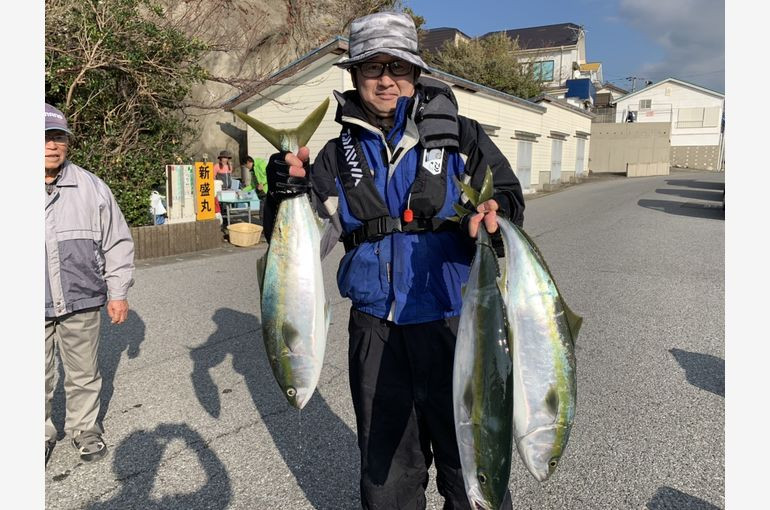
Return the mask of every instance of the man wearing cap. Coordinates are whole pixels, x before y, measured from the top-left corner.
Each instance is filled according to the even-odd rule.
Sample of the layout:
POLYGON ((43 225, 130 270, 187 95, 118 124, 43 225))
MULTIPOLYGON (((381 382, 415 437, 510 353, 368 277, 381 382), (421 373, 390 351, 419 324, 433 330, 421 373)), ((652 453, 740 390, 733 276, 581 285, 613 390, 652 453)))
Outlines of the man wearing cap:
MULTIPOLYGON (((452 374, 455 341, 462 303, 461 288, 468 278, 476 236, 482 222, 489 233, 496 232, 498 214, 522 225, 524 205, 521 187, 507 160, 475 121, 458 115, 457 104, 451 89, 439 81, 419 76, 428 69, 419 55, 416 29, 409 15, 385 11, 356 19, 351 24, 349 43, 350 58, 335 64, 350 71, 355 90, 335 94, 338 102, 336 121, 343 126, 339 137, 328 142, 310 166, 307 146, 294 153, 273 154, 267 169, 269 188, 264 224, 267 238, 280 200, 309 190, 321 216, 331 216, 340 227, 346 252, 336 275, 340 293, 352 301, 349 323, 349 373, 361 459, 361 501, 364 509, 424 509, 429 467, 435 459, 438 491, 445 499, 445 509, 469 509, 456 442, 452 398, 452 374), (455 215, 454 203, 469 206, 454 180, 459 179, 479 190, 488 166, 494 177, 494 196, 457 223, 447 219, 455 215)), ((509 494, 503 508, 511 508, 509 494)))
POLYGON ((54 347, 58 347, 64 370, 64 386, 66 402, 65 431, 83 461, 96 461, 106 455, 106 445, 102 437, 103 429, 97 421, 100 405, 101 378, 97 356, 100 337, 100 308, 104 305, 113 325, 124 323, 128 313, 127 292, 133 283, 134 261, 134 247, 129 228, 108 186, 94 174, 76 165, 66 158, 72 133, 62 112, 49 104, 45 104, 45 240, 46 252, 45 307, 46 465, 56 442, 58 433, 51 418, 55 368, 54 347))

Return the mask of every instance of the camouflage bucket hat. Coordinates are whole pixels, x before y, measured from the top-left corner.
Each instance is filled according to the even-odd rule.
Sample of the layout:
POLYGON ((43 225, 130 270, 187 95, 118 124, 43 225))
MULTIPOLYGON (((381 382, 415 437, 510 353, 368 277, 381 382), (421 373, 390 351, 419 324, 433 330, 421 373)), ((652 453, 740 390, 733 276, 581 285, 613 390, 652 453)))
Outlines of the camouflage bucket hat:
POLYGON ((380 12, 355 19, 351 24, 349 42, 349 58, 334 65, 347 69, 367 60, 377 54, 387 54, 411 63, 427 71, 429 66, 419 57, 417 32, 412 18, 405 13, 387 12, 380 12))

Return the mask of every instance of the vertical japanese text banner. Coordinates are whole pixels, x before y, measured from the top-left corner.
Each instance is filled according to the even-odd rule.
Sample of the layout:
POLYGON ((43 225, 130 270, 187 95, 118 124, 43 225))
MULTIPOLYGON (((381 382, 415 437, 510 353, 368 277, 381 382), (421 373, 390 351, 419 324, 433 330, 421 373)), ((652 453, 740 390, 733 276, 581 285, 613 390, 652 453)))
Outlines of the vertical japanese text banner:
POLYGON ((215 202, 214 204, 215 193, 213 165, 211 162, 195 162, 195 186, 196 202, 197 206, 196 211, 196 221, 215 219, 215 202))

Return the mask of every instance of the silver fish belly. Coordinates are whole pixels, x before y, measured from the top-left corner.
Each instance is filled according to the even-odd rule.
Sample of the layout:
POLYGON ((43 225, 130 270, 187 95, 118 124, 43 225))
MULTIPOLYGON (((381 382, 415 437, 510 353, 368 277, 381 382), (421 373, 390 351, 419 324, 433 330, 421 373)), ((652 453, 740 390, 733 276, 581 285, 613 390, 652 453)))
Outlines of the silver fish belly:
POLYGON ((262 332, 267 355, 275 378, 290 404, 300 409, 304 407, 314 392, 319 379, 324 357, 329 320, 325 297, 320 254, 320 234, 318 222, 307 196, 303 195, 281 201, 277 214, 269 248, 264 258, 258 262, 258 275, 260 279, 262 332))

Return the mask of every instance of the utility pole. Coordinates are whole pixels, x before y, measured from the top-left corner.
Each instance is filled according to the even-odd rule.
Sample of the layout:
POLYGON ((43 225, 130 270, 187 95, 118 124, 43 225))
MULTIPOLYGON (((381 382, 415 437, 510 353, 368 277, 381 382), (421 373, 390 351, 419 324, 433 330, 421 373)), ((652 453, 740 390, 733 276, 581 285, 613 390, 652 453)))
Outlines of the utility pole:
POLYGON ((645 84, 645 86, 651 85, 653 82, 647 78, 643 78, 634 76, 632 76, 625 78, 625 79, 632 82, 631 92, 632 94, 635 90, 635 86, 636 80, 644 80, 645 84))
POLYGON ((632 81, 631 93, 633 93, 635 90, 635 83, 638 78, 634 76, 630 76, 632 77, 627 77, 626 80, 632 81))

